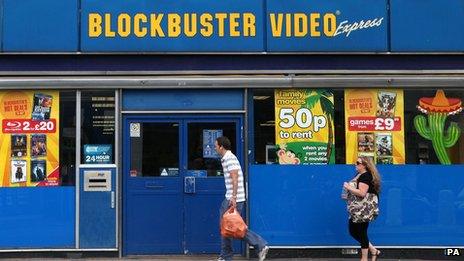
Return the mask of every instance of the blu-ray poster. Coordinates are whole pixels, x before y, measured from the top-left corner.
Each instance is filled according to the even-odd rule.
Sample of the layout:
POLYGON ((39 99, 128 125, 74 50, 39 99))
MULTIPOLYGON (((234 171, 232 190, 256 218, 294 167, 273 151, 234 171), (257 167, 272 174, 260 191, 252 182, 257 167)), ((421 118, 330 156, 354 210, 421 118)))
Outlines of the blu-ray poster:
POLYGON ((0 121, 2 125, 0 135, 0 170, 0 187, 21 187, 44 186, 55 186, 59 185, 60 178, 59 167, 59 122, 60 102, 59 91, 48 90, 30 91, 13 90, 9 91, 0 91, 0 121))

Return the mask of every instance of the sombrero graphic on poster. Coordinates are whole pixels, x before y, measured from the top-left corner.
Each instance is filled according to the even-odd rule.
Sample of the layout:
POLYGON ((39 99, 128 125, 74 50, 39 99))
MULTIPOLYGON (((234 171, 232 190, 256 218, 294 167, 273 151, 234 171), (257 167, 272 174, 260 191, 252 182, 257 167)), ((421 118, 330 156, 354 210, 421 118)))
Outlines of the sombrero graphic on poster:
POLYGON ((451 164, 451 161, 447 152, 446 149, 454 146, 460 136, 461 131, 456 122, 451 122, 448 128, 445 131, 445 126, 446 120, 449 115, 454 115, 459 113, 462 111, 461 100, 457 98, 447 98, 443 90, 437 90, 435 97, 422 97, 419 101, 418 110, 427 115, 427 118, 422 115, 417 115, 414 119, 414 124, 415 128, 422 137, 431 141, 435 152, 441 164, 451 164))

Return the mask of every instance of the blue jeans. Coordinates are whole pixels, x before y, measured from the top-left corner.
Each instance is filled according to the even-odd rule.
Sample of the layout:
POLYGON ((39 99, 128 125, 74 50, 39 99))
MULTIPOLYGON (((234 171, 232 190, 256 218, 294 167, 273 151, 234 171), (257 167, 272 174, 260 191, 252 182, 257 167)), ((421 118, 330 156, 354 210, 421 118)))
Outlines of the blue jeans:
MULTIPOLYGON (((250 245, 254 246, 254 249, 259 253, 268 243, 260 236, 254 232, 248 229, 246 234, 243 239, 250 245)), ((226 238, 221 236, 221 251, 220 256, 226 260, 232 260, 233 252, 232 246, 232 242, 233 238, 226 238)), ((224 213, 229 209, 229 201, 225 198, 221 205, 219 213, 221 218, 224 213)), ((244 202, 237 202, 237 209, 240 214, 242 214, 244 202)))

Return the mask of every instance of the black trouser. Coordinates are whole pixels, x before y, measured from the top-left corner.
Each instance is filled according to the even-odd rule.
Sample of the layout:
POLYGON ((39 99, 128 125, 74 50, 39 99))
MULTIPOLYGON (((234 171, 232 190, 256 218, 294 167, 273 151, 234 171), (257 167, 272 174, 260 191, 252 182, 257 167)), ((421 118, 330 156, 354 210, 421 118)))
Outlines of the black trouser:
POLYGON ((357 223, 352 222, 351 218, 349 221, 349 231, 351 236, 361 244, 361 249, 365 249, 369 247, 369 241, 367 233, 368 225, 369 227, 369 222, 357 223))

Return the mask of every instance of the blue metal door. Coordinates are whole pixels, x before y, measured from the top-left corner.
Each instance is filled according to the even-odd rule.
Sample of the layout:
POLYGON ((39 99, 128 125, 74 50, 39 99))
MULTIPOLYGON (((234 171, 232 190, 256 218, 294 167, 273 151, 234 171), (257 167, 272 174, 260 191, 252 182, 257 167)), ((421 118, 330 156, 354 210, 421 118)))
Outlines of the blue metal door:
POLYGON ((183 219, 183 200, 182 179, 180 171, 182 153, 180 152, 182 139, 182 121, 178 119, 147 117, 125 117, 123 131, 124 138, 123 143, 123 214, 123 250, 125 254, 150 254, 157 253, 161 254, 182 253, 183 219))
MULTIPOLYGON (((217 136, 228 136, 232 141, 234 153, 242 160, 242 117, 238 116, 174 116, 170 117, 152 116, 125 116, 124 120, 123 163, 124 178, 123 221, 123 251, 125 255, 142 254, 181 254, 218 253, 220 249, 220 241, 218 225, 219 219, 219 206, 224 197, 225 189, 220 157, 214 152, 214 141, 217 136)), ((237 242, 234 249, 241 253, 241 244, 237 242)))

